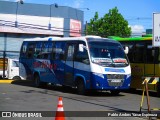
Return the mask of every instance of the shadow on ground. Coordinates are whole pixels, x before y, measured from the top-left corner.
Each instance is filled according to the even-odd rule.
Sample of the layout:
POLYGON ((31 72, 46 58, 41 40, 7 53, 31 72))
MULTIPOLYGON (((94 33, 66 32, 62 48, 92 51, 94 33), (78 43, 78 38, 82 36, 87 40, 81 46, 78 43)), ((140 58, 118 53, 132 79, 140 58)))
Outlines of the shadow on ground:
MULTIPOLYGON (((65 93, 77 94, 77 92, 76 88, 67 87, 65 86, 66 87, 59 85, 55 85, 49 84, 45 86, 40 88, 41 89, 52 90, 65 93)), ((100 97, 106 96, 110 97, 114 96, 115 97, 115 95, 112 95, 109 91, 87 91, 86 96, 90 96, 95 97, 99 96, 100 97)), ((10 84, 25 86, 31 87, 35 87, 32 81, 20 80, 16 80, 14 81, 10 84)), ((124 96, 124 95, 120 93, 119 95, 116 95, 118 97, 124 96)))
MULTIPOLYGON (((133 89, 130 89, 128 90, 122 92, 124 92, 132 94, 142 95, 143 91, 143 90, 138 89, 140 90, 133 89)), ((149 96, 155 97, 159 97, 160 96, 156 93, 158 92, 150 91, 149 91, 149 96)), ((146 96, 146 91, 145 94, 146 96)))
MULTIPOLYGON (((48 85, 40 88, 43 89, 44 89, 57 91, 65 93, 77 94, 77 92, 75 88, 68 87, 64 87, 59 85, 48 85)), ((86 95, 89 96, 98 96, 100 97, 103 96, 101 97, 106 96, 115 96, 109 93, 111 92, 107 91, 88 91, 86 95)), ((34 85, 32 81, 20 80, 16 80, 11 83, 12 84, 24 86, 34 87, 34 85)), ((133 94, 142 95, 142 92, 144 91, 140 90, 135 90, 131 89, 133 90, 129 89, 131 90, 123 90, 122 93, 124 92, 127 93, 133 94)), ((149 94, 149 96, 156 97, 158 96, 156 92, 150 91, 149 94)), ((117 96, 121 97, 119 96, 124 96, 123 94, 119 93, 121 94, 117 95, 117 96)))

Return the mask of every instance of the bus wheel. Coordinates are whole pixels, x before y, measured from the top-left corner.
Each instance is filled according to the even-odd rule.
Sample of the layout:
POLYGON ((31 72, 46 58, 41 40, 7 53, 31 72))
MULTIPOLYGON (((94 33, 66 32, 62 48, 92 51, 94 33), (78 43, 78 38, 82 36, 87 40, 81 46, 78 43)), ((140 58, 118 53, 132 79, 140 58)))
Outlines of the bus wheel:
POLYGON ((35 87, 41 87, 42 85, 42 83, 41 83, 39 75, 35 75, 34 78, 34 83, 35 87))
POLYGON ((85 93, 85 86, 83 81, 82 80, 78 80, 77 83, 77 91, 79 95, 84 95, 85 93))
POLYGON ((112 95, 119 95, 120 91, 118 90, 112 90, 110 91, 112 95))

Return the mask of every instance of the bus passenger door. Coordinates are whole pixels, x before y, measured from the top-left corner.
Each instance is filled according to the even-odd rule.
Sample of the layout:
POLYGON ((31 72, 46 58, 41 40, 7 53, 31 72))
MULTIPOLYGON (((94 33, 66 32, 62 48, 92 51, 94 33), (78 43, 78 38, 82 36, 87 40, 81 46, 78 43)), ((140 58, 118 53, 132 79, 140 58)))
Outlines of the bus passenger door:
POLYGON ((76 44, 74 43, 68 43, 67 46, 66 56, 65 71, 65 78, 64 83, 65 85, 69 85, 69 86, 74 84, 73 79, 74 81, 74 54, 76 46, 76 44))

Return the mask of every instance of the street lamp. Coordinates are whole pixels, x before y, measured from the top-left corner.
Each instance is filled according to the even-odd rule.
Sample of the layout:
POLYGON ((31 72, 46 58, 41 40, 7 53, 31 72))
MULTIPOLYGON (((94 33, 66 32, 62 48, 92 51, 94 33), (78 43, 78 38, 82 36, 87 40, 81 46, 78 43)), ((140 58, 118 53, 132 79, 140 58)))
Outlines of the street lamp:
POLYGON ((82 9, 91 10, 89 8, 79 8, 77 9, 82 9))
POLYGON ((19 3, 22 4, 24 3, 23 0, 19 0, 18 2, 17 0, 16 12, 16 16, 15 27, 18 27, 17 15, 18 11, 18 7, 19 3))
POLYGON ((91 10, 88 8, 77 8, 76 11, 76 18, 78 21, 77 9, 78 11, 78 9, 83 11, 84 10, 91 10))
POLYGON ((52 6, 53 4, 55 8, 58 8, 58 4, 56 3, 52 4, 50 6, 50 17, 48 27, 49 30, 51 30, 51 20, 52 10, 52 6))

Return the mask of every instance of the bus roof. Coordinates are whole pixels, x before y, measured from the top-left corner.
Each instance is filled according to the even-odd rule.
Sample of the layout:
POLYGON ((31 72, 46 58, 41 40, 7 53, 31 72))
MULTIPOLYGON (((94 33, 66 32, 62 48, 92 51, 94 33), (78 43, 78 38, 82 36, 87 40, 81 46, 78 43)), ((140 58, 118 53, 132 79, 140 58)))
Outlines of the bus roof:
POLYGON ((54 41, 68 40, 85 40, 89 38, 102 38, 99 36, 89 35, 91 36, 87 36, 75 37, 49 37, 39 38, 41 37, 35 38, 25 39, 22 41, 52 41, 56 40, 54 41))
POLYGON ((119 41, 141 41, 148 40, 152 40, 152 36, 150 35, 151 36, 147 35, 149 36, 146 35, 145 36, 139 37, 131 37, 125 38, 114 36, 109 36, 108 38, 119 41))

